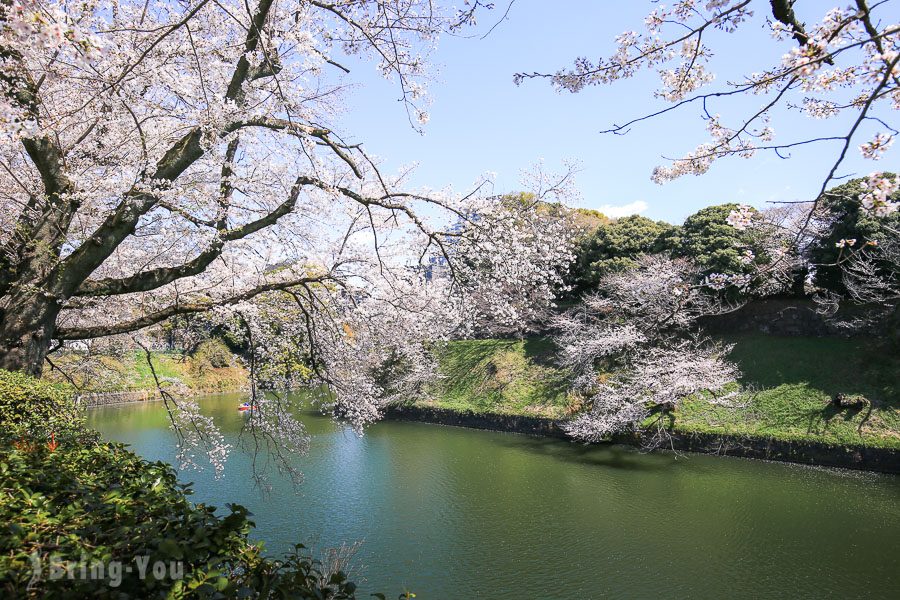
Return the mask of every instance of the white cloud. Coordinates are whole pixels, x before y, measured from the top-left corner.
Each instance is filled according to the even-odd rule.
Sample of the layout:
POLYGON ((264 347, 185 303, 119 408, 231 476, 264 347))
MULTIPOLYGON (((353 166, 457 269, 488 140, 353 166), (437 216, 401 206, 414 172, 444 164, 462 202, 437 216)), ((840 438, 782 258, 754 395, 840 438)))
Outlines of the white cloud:
POLYGON ((597 210, 598 210, 609 218, 618 218, 626 216, 639 214, 647 210, 648 205, 645 201, 640 200, 622 205, 610 205, 608 204, 600 206, 597 210))

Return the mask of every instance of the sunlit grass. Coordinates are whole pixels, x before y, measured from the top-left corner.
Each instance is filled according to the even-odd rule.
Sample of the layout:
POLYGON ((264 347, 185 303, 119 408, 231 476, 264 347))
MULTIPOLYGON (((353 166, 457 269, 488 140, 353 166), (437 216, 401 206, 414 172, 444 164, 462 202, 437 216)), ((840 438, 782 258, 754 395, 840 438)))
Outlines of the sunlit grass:
MULTIPOLYGON (((718 406, 700 397, 684 403, 676 413, 675 426, 679 431, 719 433, 842 444, 860 444, 884 447, 900 447, 900 358, 880 350, 868 339, 782 337, 757 334, 730 335, 722 339, 735 345, 730 357, 739 364, 744 375, 740 383, 749 390, 731 406, 718 406), (864 396, 871 404, 861 409, 835 409, 830 401, 838 394, 864 396)), ((432 389, 428 404, 449 409, 482 413, 515 414, 561 418, 577 409, 577 400, 568 394, 569 375, 553 365, 554 344, 547 339, 521 340, 471 340, 454 342, 439 356, 446 379, 432 389)))
MULTIPOLYGON (((71 353, 50 357, 55 367, 45 366, 43 377, 63 383, 72 380, 84 391, 104 392, 152 390, 156 388, 156 382, 144 351, 130 351, 117 355, 100 355, 87 358, 71 353)), ((195 391, 232 391, 244 387, 249 379, 246 370, 235 361, 232 366, 216 368, 190 357, 175 353, 151 352, 153 369, 163 385, 170 385, 176 381, 195 391)))
POLYGON ((523 340, 469 340, 453 342, 440 352, 439 357, 444 379, 430 390, 429 404, 449 409, 506 414, 525 414, 533 416, 558 417, 565 415, 568 402, 568 375, 552 363, 554 348, 549 339, 531 338, 523 340))
POLYGON ((731 356, 740 366, 744 374, 742 382, 750 390, 740 398, 738 407, 715 406, 702 399, 685 402, 677 413, 676 426, 679 430, 750 435, 796 440, 813 440, 839 444, 860 444, 900 448, 900 358, 884 351, 866 339, 780 337, 754 334, 727 337, 735 346, 731 356), (836 409, 831 400, 838 394, 865 397, 871 405, 858 409, 836 409))

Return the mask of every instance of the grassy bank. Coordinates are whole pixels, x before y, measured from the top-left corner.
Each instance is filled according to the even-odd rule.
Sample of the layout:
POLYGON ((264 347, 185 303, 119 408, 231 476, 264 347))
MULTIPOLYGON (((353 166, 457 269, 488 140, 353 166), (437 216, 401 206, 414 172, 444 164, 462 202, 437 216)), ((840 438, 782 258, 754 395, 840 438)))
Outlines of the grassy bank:
MULTIPOLYGON (((52 365, 45 366, 44 378, 57 383, 74 383, 80 390, 92 392, 110 392, 151 390, 156 388, 156 383, 145 353, 141 350, 129 350, 116 355, 107 354, 87 356, 74 352, 51 357, 52 365)), ((151 352, 153 369, 163 385, 182 385, 195 392, 215 392, 236 390, 246 386, 248 379, 247 371, 222 343, 213 341, 205 343, 192 355, 177 353, 151 352)))
MULTIPOLYGON (((746 435, 788 440, 805 440, 836 444, 859 444, 900 449, 900 357, 884 354, 865 340, 787 337, 747 334, 730 336, 724 340, 736 344, 731 356, 745 373, 741 383, 748 388, 736 408, 723 408, 698 398, 685 403, 676 414, 675 426, 678 431, 746 435), (865 396, 871 403, 867 408, 836 410, 830 400, 839 393, 865 396)), ((523 340, 473 340, 454 342, 439 356, 447 377, 421 404, 456 410, 562 418, 580 409, 578 398, 567 393, 568 375, 553 365, 553 345, 545 339, 523 340)))
POLYGON ((541 417, 560 418, 572 412, 574 400, 568 394, 569 376, 554 365, 555 346, 549 339, 531 338, 523 340, 508 340, 496 339, 455 341, 444 349, 439 356, 443 379, 431 392, 430 398, 423 400, 423 404, 454 410, 469 410, 502 414, 522 414, 541 417))

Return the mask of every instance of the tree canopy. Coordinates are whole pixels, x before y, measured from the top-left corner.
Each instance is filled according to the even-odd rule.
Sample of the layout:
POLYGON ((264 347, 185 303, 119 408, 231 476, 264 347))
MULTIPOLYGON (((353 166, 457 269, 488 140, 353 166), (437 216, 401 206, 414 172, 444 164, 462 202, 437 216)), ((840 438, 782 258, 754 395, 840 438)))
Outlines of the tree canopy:
MULTIPOLYGON (((875 216, 863 206, 862 198, 867 191, 867 179, 858 178, 830 189, 822 196, 821 211, 817 216, 823 233, 815 239, 809 250, 809 258, 815 273, 814 282, 819 287, 840 294, 848 292, 844 283, 844 261, 854 254, 884 241, 891 236, 891 230, 900 230, 900 213, 892 213, 883 217, 875 216)), ((900 202, 900 192, 895 191, 889 198, 895 202, 900 202)), ((883 262, 880 268, 888 268, 883 262)), ((886 174, 893 179, 896 175, 886 174)))
POLYGON ((706 207, 688 217, 670 242, 670 247, 675 255, 692 259, 705 274, 715 273, 736 274, 750 272, 752 260, 745 252, 751 241, 747 234, 736 229, 728 223, 728 217, 739 205, 730 203, 706 207))
POLYGON ((637 258, 646 254, 656 254, 669 250, 670 238, 675 232, 677 228, 665 222, 652 220, 637 214, 601 223, 589 234, 579 240, 570 280, 576 294, 595 288, 602 277, 607 274, 624 270, 635 266, 637 258))

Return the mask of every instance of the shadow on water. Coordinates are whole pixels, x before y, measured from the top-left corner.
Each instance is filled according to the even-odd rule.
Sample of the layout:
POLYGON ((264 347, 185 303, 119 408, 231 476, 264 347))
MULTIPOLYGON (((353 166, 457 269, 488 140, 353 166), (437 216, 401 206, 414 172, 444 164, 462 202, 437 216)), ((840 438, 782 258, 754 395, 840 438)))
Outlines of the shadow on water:
POLYGON ((647 453, 632 447, 612 443, 584 444, 554 438, 515 434, 499 436, 498 444, 504 447, 547 457, 567 463, 638 472, 656 472, 670 469, 679 460, 674 454, 662 453, 647 453))

